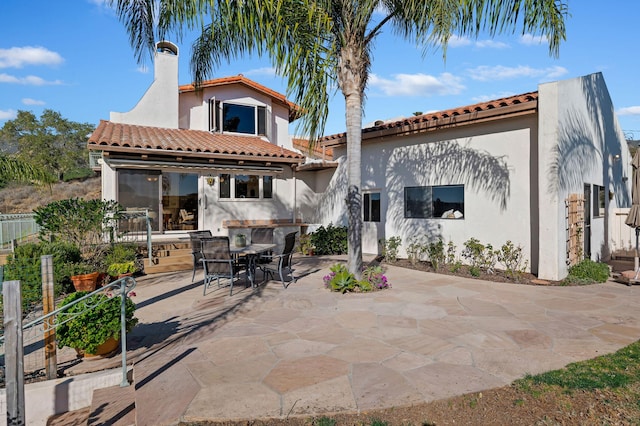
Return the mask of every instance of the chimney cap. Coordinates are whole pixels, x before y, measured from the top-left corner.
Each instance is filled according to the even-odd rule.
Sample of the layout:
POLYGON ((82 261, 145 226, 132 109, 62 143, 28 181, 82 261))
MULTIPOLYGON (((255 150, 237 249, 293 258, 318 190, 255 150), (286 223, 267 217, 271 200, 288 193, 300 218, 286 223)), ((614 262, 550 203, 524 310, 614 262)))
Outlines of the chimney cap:
POLYGON ((156 44, 156 51, 159 53, 166 53, 178 56, 178 47, 174 44, 168 41, 161 41, 156 44))

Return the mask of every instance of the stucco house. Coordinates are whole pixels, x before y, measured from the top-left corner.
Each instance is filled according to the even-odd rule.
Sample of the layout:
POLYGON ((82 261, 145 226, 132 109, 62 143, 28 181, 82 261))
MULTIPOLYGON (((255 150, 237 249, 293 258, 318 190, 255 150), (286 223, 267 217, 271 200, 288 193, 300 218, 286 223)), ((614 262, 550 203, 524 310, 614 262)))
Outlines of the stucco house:
MULTIPOLYGON (((362 131, 363 247, 364 253, 377 253, 379 239, 400 236, 404 247, 415 238, 452 241, 460 251, 471 237, 500 248, 508 239, 521 248, 532 272, 543 279, 557 280, 566 277, 569 262, 582 254, 594 260, 608 259, 614 221, 613 210, 630 205, 630 155, 602 74, 597 73, 578 78, 541 84, 537 91, 391 122, 378 122, 362 131)), ((333 149, 334 157, 340 164, 335 172, 323 171, 326 188, 318 199, 309 220, 322 223, 346 223, 346 209, 344 205, 346 174, 346 134, 326 136, 322 145, 333 149)))
POLYGON ((146 210, 151 220, 154 235, 179 235, 195 229, 210 229, 216 234, 228 234, 249 224, 298 228, 295 168, 305 162, 306 156, 295 148, 287 128, 298 112, 297 107, 280 94, 240 75, 206 81, 198 91, 194 85, 178 85, 178 48, 170 42, 159 42, 154 59, 154 81, 135 107, 130 112, 112 112, 109 120, 102 120, 87 142, 89 149, 101 153, 102 198, 116 200, 130 211, 146 210))
MULTIPOLYGON (((542 84, 533 92, 390 122, 381 121, 362 130, 363 252, 378 253, 380 239, 398 236, 404 241, 401 253, 413 239, 453 241, 459 252, 470 237, 498 248, 508 240, 521 247, 530 271, 544 279, 558 280, 566 276, 569 263, 583 255, 596 260, 609 258, 614 209, 630 206, 631 165, 629 152, 602 75, 598 73, 573 79, 542 84)), ((314 151, 308 151, 306 141, 289 135, 289 125, 300 111, 281 94, 239 75, 206 81, 201 88, 178 84, 178 48, 170 42, 159 42, 155 54, 154 81, 131 112, 111 113, 109 121, 102 121, 87 142, 90 150, 101 153, 102 198, 118 200, 126 209, 149 211, 155 237, 182 237, 191 230, 202 229, 229 235, 252 226, 274 226, 280 235, 293 230, 304 231, 307 224, 346 224, 346 134, 326 135, 314 151)))

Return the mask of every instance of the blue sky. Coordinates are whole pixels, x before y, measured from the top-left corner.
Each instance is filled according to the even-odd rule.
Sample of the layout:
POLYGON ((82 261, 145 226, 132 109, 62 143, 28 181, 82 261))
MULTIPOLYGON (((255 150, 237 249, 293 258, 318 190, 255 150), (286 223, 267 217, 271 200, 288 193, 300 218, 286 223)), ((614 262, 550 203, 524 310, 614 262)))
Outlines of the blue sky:
MULTIPOLYGON (((416 111, 435 111, 536 90, 539 83, 602 72, 606 81, 623 130, 630 136, 640 140, 640 97, 638 77, 640 66, 637 29, 640 6, 638 0, 618 0, 615 7, 603 7, 603 2, 594 0, 574 0, 569 3, 570 16, 567 21, 567 41, 562 44, 559 58, 549 57, 546 43, 529 35, 513 34, 490 39, 482 36, 475 40, 455 38, 451 41, 445 63, 440 50, 433 50, 423 57, 421 48, 397 38, 388 29, 375 43, 363 123, 412 115, 416 111)), ((97 125, 100 119, 108 119, 110 111, 124 112, 134 107, 153 79, 152 65, 148 59, 145 67, 137 63, 122 25, 101 0, 77 0, 73 2, 57 2, 49 0, 1 0, 0 5, 0 126, 14 117, 18 110, 29 110, 39 116, 43 109, 54 109, 67 119, 97 125)), ((220 67, 211 78, 241 74, 277 91, 286 93, 284 80, 274 74, 268 59, 245 57, 220 67)), ((331 102, 329 119, 325 134, 344 132, 344 100, 338 92, 331 102)), ((189 62, 191 38, 185 37, 180 44, 180 84, 190 83, 189 62)))

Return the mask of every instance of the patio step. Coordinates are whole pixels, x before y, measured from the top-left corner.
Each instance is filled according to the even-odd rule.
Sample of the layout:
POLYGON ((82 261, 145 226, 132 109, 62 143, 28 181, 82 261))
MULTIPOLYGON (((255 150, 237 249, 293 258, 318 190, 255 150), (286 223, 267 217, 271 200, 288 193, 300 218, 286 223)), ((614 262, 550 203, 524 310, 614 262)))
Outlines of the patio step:
POLYGON ((136 414, 135 387, 132 383, 132 385, 125 387, 116 386, 94 390, 93 395, 92 402, 87 423, 88 426, 97 425, 129 426, 136 425, 136 414))
POLYGON ((192 269, 193 265, 193 260, 191 253, 191 249, 187 248, 182 248, 178 249, 168 249, 153 251, 155 255, 150 263, 148 258, 144 260, 144 268, 146 274, 153 274, 158 273, 180 271, 192 269))

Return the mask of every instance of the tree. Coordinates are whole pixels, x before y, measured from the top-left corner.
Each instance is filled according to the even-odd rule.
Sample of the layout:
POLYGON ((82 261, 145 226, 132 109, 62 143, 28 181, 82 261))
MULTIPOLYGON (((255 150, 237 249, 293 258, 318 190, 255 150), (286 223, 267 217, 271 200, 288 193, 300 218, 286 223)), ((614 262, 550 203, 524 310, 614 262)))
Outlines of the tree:
POLYGON ((362 265, 361 233, 362 229, 361 196, 361 137, 363 104, 375 39, 389 25, 398 36, 424 46, 424 51, 434 47, 442 47, 444 55, 449 38, 453 35, 477 37, 482 31, 492 36, 521 28, 523 33, 539 34, 548 40, 550 53, 557 55, 560 43, 565 37, 564 20, 568 13, 565 0, 233 0, 141 0, 134 2, 123 0, 110 0, 127 30, 130 40, 139 60, 145 51, 152 52, 156 38, 161 40, 170 32, 181 35, 185 29, 201 29, 201 34, 193 44, 191 67, 196 85, 203 81, 224 58, 228 60, 250 53, 269 56, 278 73, 288 78, 288 95, 298 103, 304 113, 300 128, 314 143, 322 134, 328 113, 328 99, 338 87, 345 99, 348 185, 347 193, 349 270, 359 278, 362 265))
POLYGON ((16 158, 29 165, 34 169, 43 171, 60 179, 70 172, 80 169, 88 169, 88 152, 86 148, 87 136, 95 129, 91 124, 72 122, 62 117, 60 113, 47 109, 42 114, 39 120, 32 112, 19 110, 16 118, 5 123, 0 132, 0 137, 4 144, 1 148, 4 153, 11 153, 16 158))

